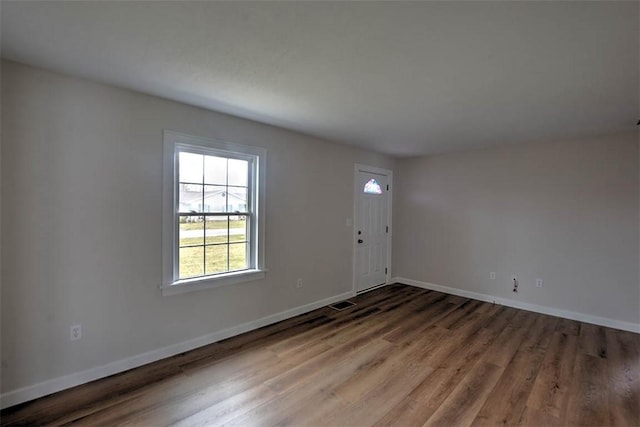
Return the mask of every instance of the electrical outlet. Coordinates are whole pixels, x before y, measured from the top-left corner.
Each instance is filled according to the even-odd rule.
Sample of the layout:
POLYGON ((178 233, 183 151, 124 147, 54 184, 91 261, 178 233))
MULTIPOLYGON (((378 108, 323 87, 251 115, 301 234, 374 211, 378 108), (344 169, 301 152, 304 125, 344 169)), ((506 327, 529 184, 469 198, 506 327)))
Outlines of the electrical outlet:
POLYGON ((73 341, 81 339, 82 335, 82 329, 81 325, 74 325, 70 327, 70 340, 73 341))
POLYGON ((296 283, 296 287, 298 288, 302 288, 303 286, 303 280, 302 278, 298 278, 296 283))
POLYGON ((496 273, 494 272, 490 272, 490 280, 495 280, 496 278, 496 273))
POLYGON ((514 274, 514 275, 511 276, 511 282, 513 286, 513 292, 516 293, 518 292, 518 288, 519 284, 518 280, 518 276, 514 274))
POLYGON ((541 278, 537 278, 536 281, 536 287, 540 288, 543 287, 543 280, 541 278))

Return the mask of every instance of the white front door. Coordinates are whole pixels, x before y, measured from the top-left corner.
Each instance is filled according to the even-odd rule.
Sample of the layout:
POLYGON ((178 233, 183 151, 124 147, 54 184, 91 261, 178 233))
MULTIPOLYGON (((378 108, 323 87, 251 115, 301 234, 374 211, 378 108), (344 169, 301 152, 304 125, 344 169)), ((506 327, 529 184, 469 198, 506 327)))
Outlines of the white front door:
POLYGON ((356 291, 360 291, 386 283, 387 269, 388 234, 389 230, 388 217, 388 204, 389 194, 388 185, 389 175, 371 172, 364 170, 356 170, 356 199, 355 226, 356 254, 355 269, 356 291))

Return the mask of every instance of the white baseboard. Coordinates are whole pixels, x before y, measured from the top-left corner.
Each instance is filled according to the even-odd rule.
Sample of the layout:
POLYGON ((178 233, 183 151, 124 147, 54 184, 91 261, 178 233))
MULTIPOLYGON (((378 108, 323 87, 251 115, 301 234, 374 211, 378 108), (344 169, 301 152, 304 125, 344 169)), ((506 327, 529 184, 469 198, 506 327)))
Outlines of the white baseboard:
POLYGON ((354 292, 345 293, 310 303, 219 331, 161 348, 79 372, 52 379, 36 384, 7 392, 0 395, 0 409, 5 408, 95 380, 109 376, 172 356, 274 323, 299 315, 354 296, 354 292))
POLYGON ((379 289, 395 282, 385 282, 385 283, 361 290, 356 291, 355 293, 358 295, 362 294, 375 290, 379 289))
POLYGON ((622 321, 596 316, 534 304, 525 303, 520 301, 469 291, 459 289, 420 281, 401 277, 394 277, 391 282, 400 283, 413 286, 482 301, 488 302, 539 313, 578 321, 638 333, 640 333, 640 324, 622 321))

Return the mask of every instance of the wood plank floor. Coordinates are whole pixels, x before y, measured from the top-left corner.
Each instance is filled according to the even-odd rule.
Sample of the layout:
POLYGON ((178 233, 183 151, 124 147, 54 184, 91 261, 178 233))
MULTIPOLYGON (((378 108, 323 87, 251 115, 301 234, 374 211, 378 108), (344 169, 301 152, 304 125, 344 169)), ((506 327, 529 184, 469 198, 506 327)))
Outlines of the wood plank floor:
POLYGON ((4 410, 1 414, 1 425, 100 425, 191 426, 214 425, 378 426, 561 425, 640 425, 640 335, 443 294, 402 285, 392 285, 352 298, 358 305, 339 312, 327 307, 251 332, 142 367, 4 410))

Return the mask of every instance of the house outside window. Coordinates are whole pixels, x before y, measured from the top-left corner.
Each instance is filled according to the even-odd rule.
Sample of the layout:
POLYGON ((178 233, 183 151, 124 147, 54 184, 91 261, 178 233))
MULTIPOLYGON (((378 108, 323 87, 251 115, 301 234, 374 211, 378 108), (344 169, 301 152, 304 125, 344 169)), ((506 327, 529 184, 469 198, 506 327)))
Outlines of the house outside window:
POLYGON ((241 145, 165 131, 164 140, 163 205, 163 294, 175 294, 257 279, 264 277, 264 187, 266 152, 263 148, 241 145))

